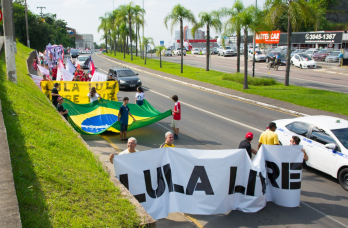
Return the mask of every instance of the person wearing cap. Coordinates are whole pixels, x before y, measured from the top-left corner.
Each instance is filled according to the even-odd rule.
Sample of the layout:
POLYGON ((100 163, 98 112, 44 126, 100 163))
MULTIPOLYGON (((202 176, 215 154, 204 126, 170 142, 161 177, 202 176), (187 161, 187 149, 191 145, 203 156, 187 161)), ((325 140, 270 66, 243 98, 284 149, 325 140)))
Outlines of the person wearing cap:
POLYGON ((252 156, 252 153, 255 154, 257 153, 257 151, 251 147, 251 142, 253 139, 253 133, 251 132, 247 132, 245 136, 245 139, 241 141, 239 145, 239 149, 246 149, 247 152, 251 160, 252 156))
POLYGON ((276 123, 272 122, 270 122, 268 126, 269 129, 262 133, 259 140, 258 149, 260 148, 262 144, 269 145, 280 145, 278 138, 278 136, 275 132, 277 128, 276 123))
POLYGON ((63 105, 62 105, 64 101, 63 97, 58 97, 57 101, 58 101, 57 109, 60 114, 67 120, 67 118, 68 110, 66 109, 64 109, 63 105))
POLYGON ((53 105, 57 108, 58 101, 57 100, 59 96, 60 96, 58 91, 59 85, 59 83, 55 83, 54 86, 54 87, 51 91, 52 101, 53 105))

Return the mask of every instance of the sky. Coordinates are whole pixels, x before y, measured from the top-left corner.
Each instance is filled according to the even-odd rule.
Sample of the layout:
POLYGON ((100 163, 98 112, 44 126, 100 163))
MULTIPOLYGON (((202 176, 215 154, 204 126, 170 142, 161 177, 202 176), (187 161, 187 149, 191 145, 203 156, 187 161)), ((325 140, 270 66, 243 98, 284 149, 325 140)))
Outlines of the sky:
MULTIPOLYGON (((98 32, 98 27, 100 23, 99 17, 103 16, 107 13, 115 9, 120 5, 127 4, 131 1, 127 0, 59 0, 27 0, 29 10, 37 14, 41 12, 37 7, 47 7, 41 11, 47 13, 56 14, 58 19, 66 20, 67 26, 76 29, 78 34, 93 34, 94 42, 99 44, 103 42, 101 39, 103 31, 98 32)), ((232 7, 234 0, 227 1, 225 0, 189 0, 144 0, 144 7, 146 11, 145 19, 146 23, 145 30, 145 37, 151 37, 154 39, 155 45, 160 45, 160 41, 164 41, 165 46, 171 46, 174 41, 175 31, 179 30, 179 26, 173 29, 173 32, 170 31, 170 23, 168 23, 169 28, 167 29, 164 24, 164 17, 169 14, 172 9, 176 4, 180 4, 193 12, 197 19, 199 12, 204 11, 209 12, 213 10, 218 10, 223 7, 232 7)), ((255 4, 255 0, 243 0, 243 2, 246 7, 250 5, 255 4)), ((143 0, 133 0, 133 3, 142 7, 143 3, 143 0)), ((257 0, 258 7, 262 8, 265 0, 257 0)), ((218 35, 213 28, 211 31, 211 37, 218 35)), ((193 26, 185 22, 183 26, 188 25, 190 29, 193 26)), ((205 28, 200 29, 205 31, 205 28)))

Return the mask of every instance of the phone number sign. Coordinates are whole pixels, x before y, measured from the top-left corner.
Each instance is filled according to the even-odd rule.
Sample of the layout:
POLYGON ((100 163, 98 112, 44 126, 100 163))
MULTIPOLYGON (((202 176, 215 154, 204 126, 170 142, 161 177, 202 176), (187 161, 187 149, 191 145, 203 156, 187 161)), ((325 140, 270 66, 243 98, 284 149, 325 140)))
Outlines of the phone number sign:
POLYGON ((299 33, 293 34, 292 41, 292 43, 317 43, 342 43, 342 39, 343 33, 341 32, 320 32, 316 33, 299 33))

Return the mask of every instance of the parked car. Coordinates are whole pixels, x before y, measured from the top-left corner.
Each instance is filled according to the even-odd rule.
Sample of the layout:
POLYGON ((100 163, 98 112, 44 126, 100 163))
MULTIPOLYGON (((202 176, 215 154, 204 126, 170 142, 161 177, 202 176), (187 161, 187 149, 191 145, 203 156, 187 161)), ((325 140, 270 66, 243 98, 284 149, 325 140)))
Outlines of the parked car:
POLYGON ((320 50, 320 51, 314 54, 313 54, 312 58, 317 61, 322 60, 320 61, 325 61, 325 59, 329 54, 330 53, 326 50, 320 50))
POLYGON ((311 57, 320 50, 314 50, 308 49, 307 51, 302 54, 304 54, 311 57))
MULTIPOLYGON (((173 51, 173 55, 181 55, 181 48, 178 48, 173 51)), ((183 55, 186 56, 186 48, 183 48, 183 55)))
POLYGON ((199 55, 200 53, 200 52, 199 48, 193 48, 191 52, 191 54, 195 54, 199 55))
POLYGON ((90 56, 83 55, 85 56, 78 56, 76 62, 77 60, 77 62, 81 67, 82 69, 86 69, 89 67, 84 66, 84 64, 89 57, 90 56))
POLYGON ((297 49, 291 53, 291 57, 292 57, 296 54, 300 54, 303 53, 303 49, 297 49))
POLYGON ((70 54, 72 58, 77 58, 75 57, 79 56, 79 50, 77 49, 71 49, 70 52, 70 54))
POLYGON ((206 48, 203 48, 202 51, 202 55, 206 55, 206 48))
POLYGON ((330 53, 325 59, 326 62, 337 62, 339 61, 339 57, 338 57, 341 52, 339 51, 334 51, 330 53))
POLYGON ((281 61, 280 65, 283 66, 287 65, 286 64, 286 57, 279 52, 271 52, 267 54, 266 56, 266 60, 267 64, 271 59, 272 57, 273 59, 276 55, 277 53, 278 55, 278 57, 281 61))
POLYGON ((221 47, 219 50, 218 54, 219 56, 221 55, 225 57, 226 56, 235 56, 236 54, 232 49, 231 47, 224 47, 226 48, 221 47))
POLYGON ((298 67, 302 69, 305 68, 316 68, 317 64, 311 57, 305 54, 295 54, 291 59, 291 64, 298 67))
POLYGON ((111 75, 114 79, 118 81, 119 85, 119 89, 136 89, 137 87, 142 85, 142 83, 139 77, 138 78, 138 73, 134 73, 131 69, 127 68, 113 68, 109 69, 109 75, 111 75))
MULTIPOLYGON (((260 61, 266 61, 266 55, 262 54, 262 52, 260 51, 255 51, 255 61, 259 62, 260 61)), ((252 49, 248 51, 248 59, 252 61, 253 59, 253 51, 252 49)))
POLYGON ((165 50, 164 50, 162 54, 164 56, 172 56, 172 52, 170 48, 165 50))
POLYGON ((289 142, 292 136, 298 136, 301 140, 300 145, 302 145, 308 156, 308 160, 306 164, 311 167, 328 174, 337 179, 343 188, 348 191, 348 121, 336 117, 326 116, 307 116, 291 119, 283 119, 274 121, 277 125, 277 129, 275 132, 278 136, 280 142, 284 145, 289 145, 289 142))

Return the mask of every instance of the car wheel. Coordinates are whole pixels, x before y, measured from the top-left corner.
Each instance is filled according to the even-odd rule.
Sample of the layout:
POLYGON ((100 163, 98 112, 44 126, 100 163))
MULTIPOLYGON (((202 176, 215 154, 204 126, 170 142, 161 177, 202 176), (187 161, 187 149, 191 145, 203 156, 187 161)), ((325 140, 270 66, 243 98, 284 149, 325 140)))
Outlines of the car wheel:
POLYGON ((347 191, 348 191, 348 168, 346 168, 342 169, 339 173, 338 178, 339 182, 343 188, 347 191))
POLYGON ((183 55, 186 56, 186 54, 183 55))

